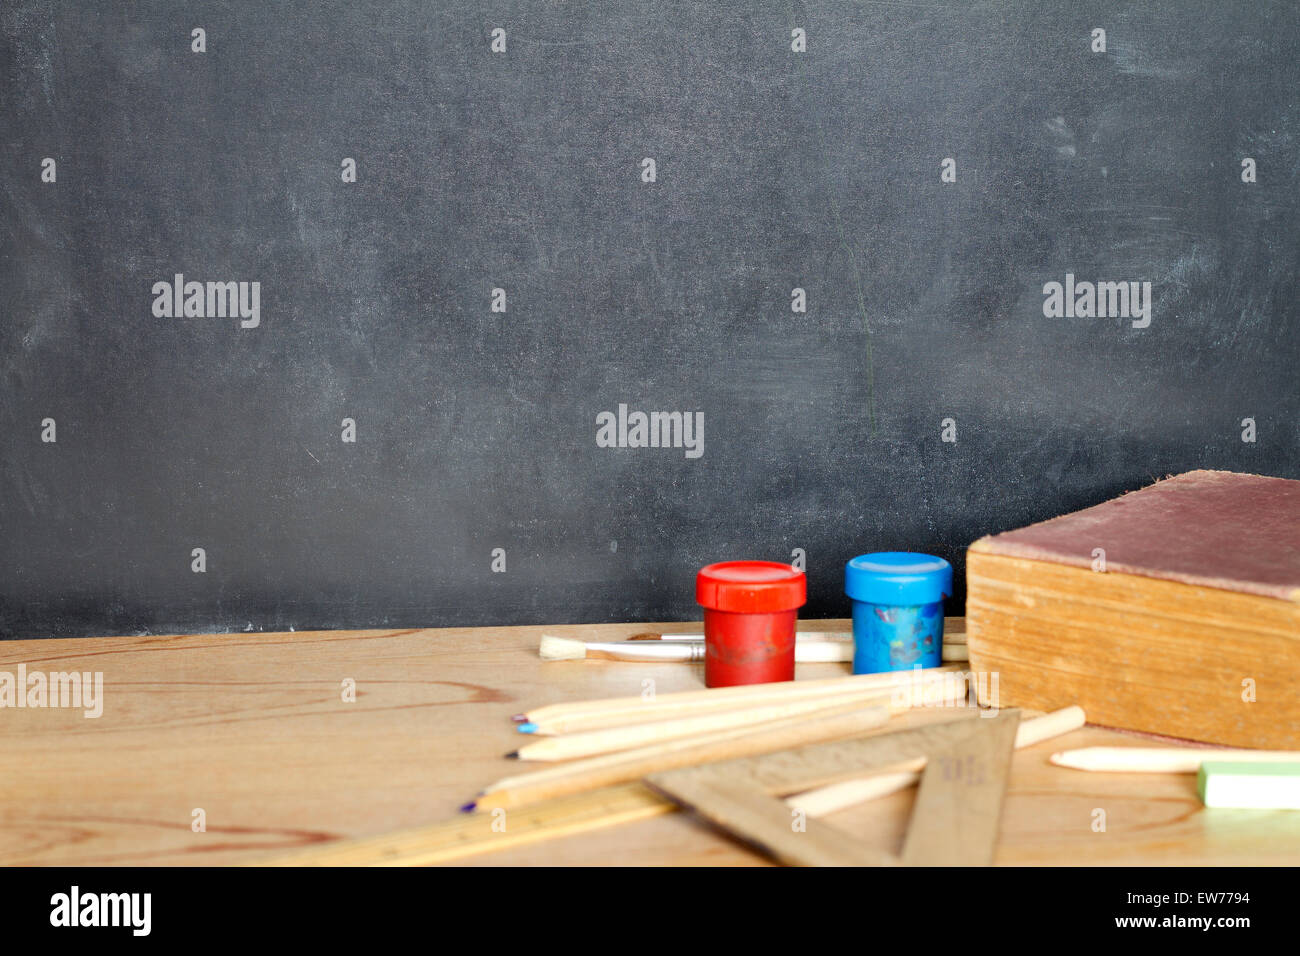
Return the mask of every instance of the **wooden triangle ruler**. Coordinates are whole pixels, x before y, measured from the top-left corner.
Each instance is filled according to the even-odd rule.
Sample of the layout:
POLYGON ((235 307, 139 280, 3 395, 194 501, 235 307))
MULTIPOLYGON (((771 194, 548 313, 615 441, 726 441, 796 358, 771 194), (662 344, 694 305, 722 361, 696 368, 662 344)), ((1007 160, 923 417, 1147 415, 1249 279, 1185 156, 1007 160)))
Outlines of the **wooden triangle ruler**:
POLYGON ((781 862, 796 865, 900 865, 919 866, 990 865, 992 860, 1019 718, 1017 710, 1005 710, 989 716, 930 725, 889 734, 810 745, 790 750, 656 773, 645 779, 650 787, 781 862), (864 770, 888 768, 925 758, 925 762, 907 836, 899 858, 875 849, 830 825, 808 817, 778 797, 861 775, 864 770))

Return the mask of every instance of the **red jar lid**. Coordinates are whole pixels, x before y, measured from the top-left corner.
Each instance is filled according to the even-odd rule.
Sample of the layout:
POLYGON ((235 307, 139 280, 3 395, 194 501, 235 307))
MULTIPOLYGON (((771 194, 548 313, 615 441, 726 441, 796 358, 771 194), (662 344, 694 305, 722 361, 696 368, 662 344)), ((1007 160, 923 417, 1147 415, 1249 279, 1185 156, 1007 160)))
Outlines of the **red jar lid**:
POLYGON ((709 609, 743 613, 763 613, 791 610, 802 606, 806 601, 806 575, 788 564, 764 561, 732 561, 713 564, 700 569, 697 576, 697 603, 709 609))

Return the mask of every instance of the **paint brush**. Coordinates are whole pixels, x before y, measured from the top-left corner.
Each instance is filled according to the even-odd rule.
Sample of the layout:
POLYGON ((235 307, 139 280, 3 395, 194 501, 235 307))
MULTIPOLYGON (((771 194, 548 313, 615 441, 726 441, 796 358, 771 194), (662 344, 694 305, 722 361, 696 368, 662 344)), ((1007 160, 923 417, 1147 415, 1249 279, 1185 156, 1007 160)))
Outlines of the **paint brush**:
POLYGON ((564 660, 598 659, 628 661, 700 661, 704 659, 704 642, 673 642, 669 641, 641 642, 586 642, 579 640, 543 635, 540 642, 539 655, 542 659, 551 661, 564 660))
MULTIPOLYGON (((565 660, 598 659, 647 662, 658 661, 675 661, 679 662, 702 661, 705 657, 705 645, 703 639, 632 640, 621 642, 586 642, 579 640, 543 635, 539 648, 539 656, 544 660, 565 660)), ((797 663, 852 661, 853 647, 852 642, 837 640, 833 641, 804 641, 796 643, 795 658, 797 663)))
MULTIPOLYGON (((625 639, 629 641, 704 641, 704 636, 699 633, 673 633, 648 631, 636 633, 625 639)), ((852 632, 847 630, 825 631, 801 631, 796 632, 796 642, 852 641, 852 632)), ((943 638, 944 645, 965 645, 967 636, 964 631, 945 631, 943 638)), ((962 619, 946 619, 946 621, 961 620, 962 619)))
MULTIPOLYGON (((702 637, 676 636, 654 637, 639 635, 622 642, 585 642, 580 640, 543 635, 539 648, 539 656, 545 660, 566 660, 599 659, 638 662, 691 662, 705 660, 705 645, 702 637)), ((855 653, 852 641, 812 632, 807 635, 799 635, 795 647, 795 663, 822 663, 851 662, 855 653)), ((944 644, 941 658, 945 662, 960 662, 968 660, 967 648, 963 645, 944 644)))
MULTIPOLYGON (((697 633, 683 633, 679 634, 652 632, 641 632, 630 636, 625 640, 638 642, 651 641, 686 641, 699 642, 704 640, 703 634, 697 633)), ((852 642, 852 633, 848 631, 797 631, 796 636, 796 642, 824 642, 828 641, 843 642, 852 642)))

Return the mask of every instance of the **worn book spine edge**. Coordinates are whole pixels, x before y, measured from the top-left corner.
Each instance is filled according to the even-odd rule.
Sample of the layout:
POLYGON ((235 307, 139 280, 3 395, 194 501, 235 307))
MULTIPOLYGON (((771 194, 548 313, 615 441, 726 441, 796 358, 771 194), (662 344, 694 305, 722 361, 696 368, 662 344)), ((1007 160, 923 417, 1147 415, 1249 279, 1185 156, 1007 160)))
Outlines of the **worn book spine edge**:
MULTIPOLYGON (((1300 604, 1241 593, 974 551, 968 554, 967 630, 971 673, 997 675, 998 704, 1049 709, 1077 701, 1088 712, 1090 723, 1232 746, 1292 749, 1300 746, 1300 699, 1293 691, 1300 683, 1300 604)), ((992 705, 978 679, 981 701, 992 705)))
MULTIPOLYGON (((1267 585, 1253 585, 1249 582, 1238 579, 1196 577, 1192 579, 1162 572, 1158 569, 1131 566, 1108 559, 1105 573, 1145 578, 1196 587, 1211 588, 1291 603, 1300 604, 1300 586, 1283 592, 1267 585)), ((992 555, 1031 561, 1038 561, 1084 569, 1091 572, 1094 559, 1090 551, 1074 555, 1068 555, 1031 546, 1001 542, 994 535, 979 538, 969 546, 968 553, 992 555)))

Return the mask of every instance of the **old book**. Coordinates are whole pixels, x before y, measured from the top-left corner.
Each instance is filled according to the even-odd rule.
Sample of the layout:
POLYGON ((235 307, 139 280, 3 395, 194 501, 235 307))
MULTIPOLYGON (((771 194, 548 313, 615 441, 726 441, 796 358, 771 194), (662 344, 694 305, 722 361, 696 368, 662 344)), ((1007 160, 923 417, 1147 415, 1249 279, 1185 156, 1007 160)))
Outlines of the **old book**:
POLYGON ((1300 481, 1218 471, 1194 470, 1084 510, 976 541, 968 550, 967 630, 971 670, 997 674, 997 680, 975 682, 1001 705, 1049 710, 1077 702, 1091 723, 1233 746, 1300 749, 1300 481))

